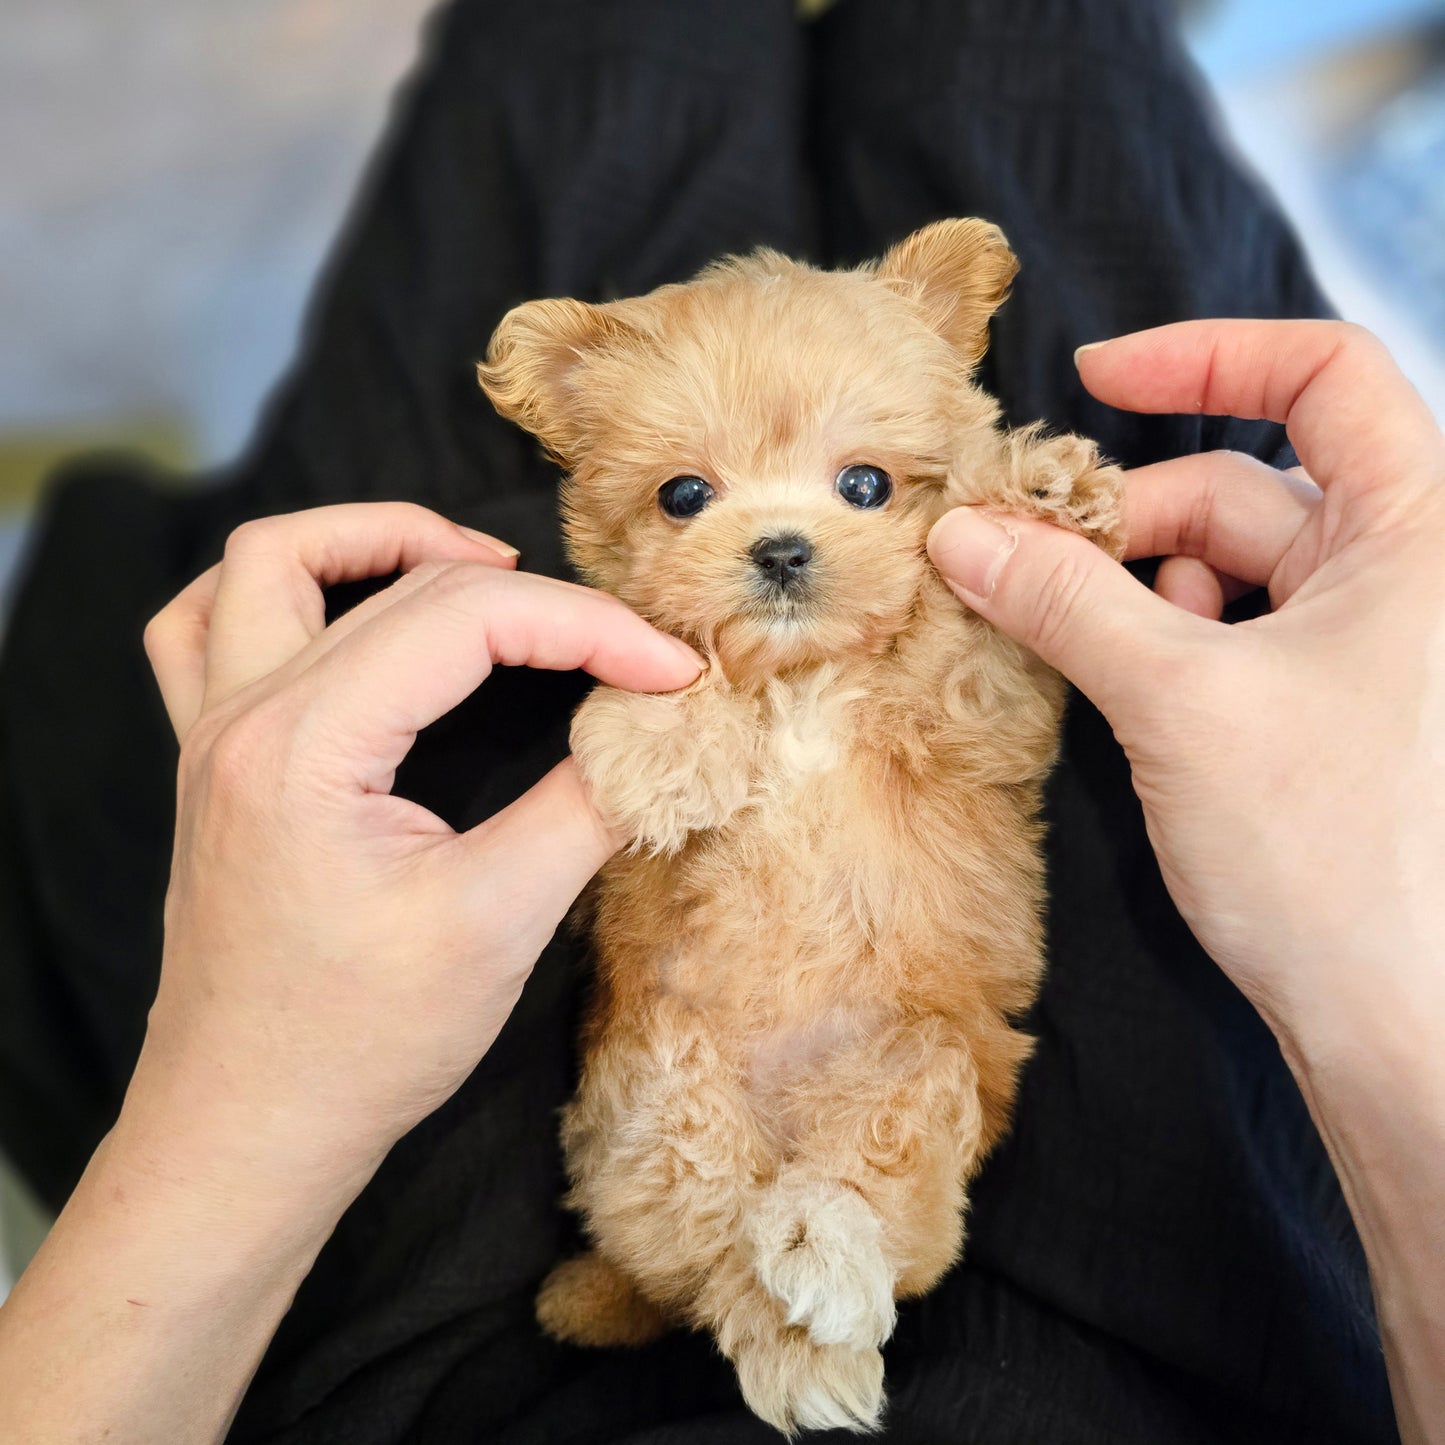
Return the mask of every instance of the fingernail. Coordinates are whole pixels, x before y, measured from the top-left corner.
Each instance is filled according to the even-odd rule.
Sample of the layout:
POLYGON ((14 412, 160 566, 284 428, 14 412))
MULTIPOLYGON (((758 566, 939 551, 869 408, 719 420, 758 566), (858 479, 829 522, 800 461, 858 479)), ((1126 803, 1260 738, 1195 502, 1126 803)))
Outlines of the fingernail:
POLYGON ((934 525, 927 542, 929 555, 942 574, 972 596, 984 601, 991 597, 1004 564, 1017 547, 1017 537, 973 507, 963 506, 949 512, 934 525))
POLYGON ((1088 343, 1079 347, 1074 351, 1073 356, 1074 363, 1077 369, 1081 357, 1084 353, 1096 350, 1108 344, 1108 339, 1105 340, 1088 343))
POLYGON ((486 533, 460 525, 459 530, 465 535, 507 558, 517 558, 520 554, 518 549, 486 533))
POLYGON ((684 656, 700 673, 705 665, 704 659, 691 647, 681 640, 669 634, 662 634, 666 640, 678 652, 679 656, 684 656))

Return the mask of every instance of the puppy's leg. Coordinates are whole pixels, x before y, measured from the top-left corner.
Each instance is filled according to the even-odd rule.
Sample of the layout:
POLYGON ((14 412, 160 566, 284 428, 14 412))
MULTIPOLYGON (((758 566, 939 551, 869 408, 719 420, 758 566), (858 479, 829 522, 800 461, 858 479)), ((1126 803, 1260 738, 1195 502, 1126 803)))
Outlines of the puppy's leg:
POLYGON ((976 1064, 969 1050, 927 1021, 899 1028, 868 1046, 840 1055, 794 1106, 803 1126, 794 1156, 750 1213, 745 1229, 755 1275, 782 1307, 788 1324, 803 1327, 815 1344, 845 1344, 858 1348, 882 1343, 893 1331, 895 1298, 925 1291, 959 1254, 963 1236, 964 1184, 984 1144, 986 1127, 976 1064))
POLYGON ((633 843, 655 853, 676 853, 691 833, 720 826, 747 802, 753 777, 757 732, 754 706, 706 677, 698 684, 675 694, 636 694, 599 685, 584 701, 573 720, 570 746, 602 816, 633 843))
POLYGON ((894 1300, 897 1272, 886 1251, 883 1223, 875 1209, 848 1181, 819 1176, 807 1165, 785 1170, 748 1217, 745 1234, 747 1251, 758 1279, 782 1307, 787 1325, 804 1328, 817 1345, 845 1345, 857 1349, 881 1346, 891 1336, 896 1316, 894 1300))
POLYGON ((640 1292, 634 1282, 622 1271, 594 1250, 559 1264, 544 1281, 536 1302, 536 1316, 543 1329, 556 1339, 587 1346, 643 1345, 665 1333, 672 1322, 665 1312, 640 1292))
POLYGON ((1002 469, 986 478, 974 478, 950 488, 952 499, 1039 518, 1085 535, 1114 557, 1122 555, 1124 543, 1122 507, 1124 475, 1121 469, 1103 461, 1094 442, 1073 434, 1047 436, 1038 428, 1026 428, 1007 435, 1002 469))
POLYGON ((962 1241, 963 1186, 985 1138, 977 1070, 969 1053, 936 1024, 905 1026, 837 1059, 803 1093, 790 1098, 788 1114, 797 1146, 771 1183, 751 1196, 736 1248, 719 1261, 694 1305, 694 1320, 713 1331, 725 1355, 734 1362, 749 1408, 786 1433, 799 1428, 872 1429, 878 1424, 884 1403, 881 1345, 893 1331, 895 1298, 927 1289, 957 1255, 962 1241))
MULTIPOLYGON (((777 1172, 777 1146, 757 1121, 736 1067, 721 1055, 699 1015, 665 996, 604 1034, 589 1054, 577 1100, 566 1112, 563 1135, 574 1185, 569 1202, 580 1210, 599 1249, 645 1301, 713 1333, 735 1369, 752 1410, 780 1428, 872 1427, 882 1408, 882 1360, 878 1349, 818 1343, 787 1322, 779 1302, 759 1281, 742 1240, 759 1192, 777 1172)), ((581 1343, 622 1342, 619 1331, 636 1326, 633 1309, 616 1310, 617 1279, 605 1276, 599 1300, 597 1269, 587 1255, 554 1271, 538 1300, 538 1315, 552 1332, 581 1343)))
POLYGON ((568 1203, 579 1211, 598 1250, 634 1283, 641 1295, 669 1312, 681 1312, 691 1305, 709 1272, 734 1244, 747 1198, 774 1168, 774 1151, 754 1115, 736 1068, 722 1057, 698 1014, 664 996, 603 1035, 589 1053, 577 1098, 564 1115, 563 1140, 573 1185, 568 1203))
POLYGON ((734 1364, 745 1401, 753 1412, 787 1435, 799 1429, 874 1429, 880 1421, 884 1401, 882 1356, 878 1348, 818 1343, 804 1330, 788 1323, 783 1305, 761 1285, 744 1252, 738 1249, 725 1256, 711 1273, 692 1310, 694 1322, 713 1333, 723 1354, 734 1364))

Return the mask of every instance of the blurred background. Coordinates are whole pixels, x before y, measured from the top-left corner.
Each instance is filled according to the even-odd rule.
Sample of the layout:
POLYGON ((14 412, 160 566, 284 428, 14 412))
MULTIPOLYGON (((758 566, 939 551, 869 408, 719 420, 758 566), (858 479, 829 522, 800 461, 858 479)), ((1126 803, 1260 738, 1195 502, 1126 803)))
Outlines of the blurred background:
MULTIPOLYGON (((0 9, 0 462, 0 588, 9 586, 39 485, 61 455, 98 446, 142 451, 177 468, 215 468, 236 455, 295 349, 305 302, 417 47, 430 0, 106 0, 5 0, 0 9)), ((1445 0, 1178 0, 1186 40, 1217 97, 1223 126, 1285 206, 1339 312, 1379 332, 1440 417, 1445 419, 1445 0)), ((45 1223, 0 1160, 0 1299, 45 1223)))

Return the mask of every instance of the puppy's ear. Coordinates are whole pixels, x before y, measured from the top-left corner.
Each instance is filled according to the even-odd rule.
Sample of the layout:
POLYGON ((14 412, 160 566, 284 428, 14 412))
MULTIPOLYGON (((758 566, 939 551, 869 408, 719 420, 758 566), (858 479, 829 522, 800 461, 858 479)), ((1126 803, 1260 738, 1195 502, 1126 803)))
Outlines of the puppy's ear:
POLYGON ((571 299, 546 299, 526 303, 511 310, 499 324, 490 342, 487 360, 477 367, 479 383, 500 414, 533 432, 553 455, 566 464, 576 453, 583 440, 578 392, 573 374, 589 352, 612 343, 637 339, 638 333, 619 316, 615 305, 594 305, 571 299))
POLYGON ((998 227, 977 218, 939 221, 911 234, 885 255, 877 268, 879 278, 911 295, 921 307, 927 323, 956 349, 971 372, 988 348, 988 320, 1006 297, 1019 264, 998 227))

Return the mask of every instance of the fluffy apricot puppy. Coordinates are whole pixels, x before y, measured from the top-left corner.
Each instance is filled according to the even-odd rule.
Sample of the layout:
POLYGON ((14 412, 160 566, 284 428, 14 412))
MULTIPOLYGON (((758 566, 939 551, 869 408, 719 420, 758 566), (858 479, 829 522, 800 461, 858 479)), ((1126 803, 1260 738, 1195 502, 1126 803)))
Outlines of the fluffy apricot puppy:
POLYGON ((780 1429, 875 1426, 884 1404, 881 1347, 894 1327, 896 1300, 926 1292, 961 1252, 967 1182, 1006 1128, 1030 1039, 1011 1024, 1037 993, 1042 967, 1039 797, 1056 745, 1063 691, 1059 678, 951 596, 925 558, 928 528, 947 508, 966 502, 1043 516, 1118 549, 1120 477, 1084 439, 1001 429, 997 404, 970 381, 1017 265, 999 230, 979 220, 953 220, 919 230, 871 267, 823 273, 768 251, 716 263, 690 283, 604 306, 545 299, 514 309, 497 329, 480 381, 499 410, 534 432, 568 472, 562 500, 570 552, 584 576, 708 657, 703 679, 674 696, 595 689, 576 714, 571 745, 599 809, 631 844, 604 871, 591 903, 597 966, 580 1086, 562 1127, 572 1192, 593 1249, 554 1271, 537 1300, 541 1324, 560 1339, 595 1345, 643 1342, 675 1322, 710 1330, 735 1367, 749 1407, 780 1429))

